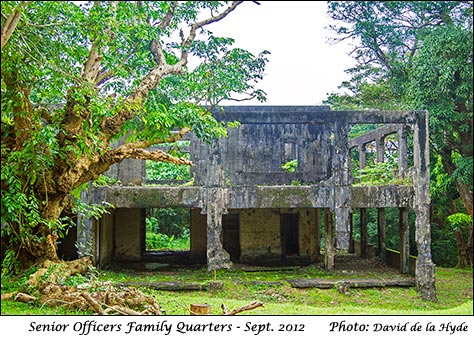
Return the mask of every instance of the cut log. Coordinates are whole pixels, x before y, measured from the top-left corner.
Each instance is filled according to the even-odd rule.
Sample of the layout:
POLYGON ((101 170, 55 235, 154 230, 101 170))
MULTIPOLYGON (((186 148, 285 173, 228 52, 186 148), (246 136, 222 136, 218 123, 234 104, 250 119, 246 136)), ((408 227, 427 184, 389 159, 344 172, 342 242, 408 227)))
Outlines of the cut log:
POLYGON ((33 296, 23 293, 19 293, 14 297, 15 301, 27 303, 30 302, 35 301, 37 298, 33 296))
POLYGON ((200 291, 208 289, 208 285, 197 283, 173 282, 123 282, 118 285, 125 287, 131 287, 129 286, 137 287, 145 287, 156 290, 169 291, 200 291))
POLYGON ((190 307, 190 314, 193 315, 210 315, 211 313, 211 306, 208 304, 191 304, 190 307))
POLYGON ((328 289, 342 285, 352 288, 388 287, 390 286, 395 287, 410 287, 415 286, 415 280, 412 278, 402 278, 398 279, 357 279, 339 280, 311 279, 302 279, 288 280, 291 286, 295 288, 313 288, 328 289))

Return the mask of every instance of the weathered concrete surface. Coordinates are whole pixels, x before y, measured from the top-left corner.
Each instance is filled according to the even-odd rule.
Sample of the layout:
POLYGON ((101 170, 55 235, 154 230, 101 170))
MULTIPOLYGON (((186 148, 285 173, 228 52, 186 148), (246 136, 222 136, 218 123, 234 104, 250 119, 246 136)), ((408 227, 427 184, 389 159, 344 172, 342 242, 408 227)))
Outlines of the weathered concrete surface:
POLYGON ((382 186, 352 186, 350 189, 350 204, 352 208, 384 208, 407 207, 413 207, 414 190, 412 186, 392 185, 384 185, 382 186))
MULTIPOLYGON (((427 113, 414 111, 330 111, 328 107, 318 106, 287 107, 248 106, 244 107, 224 107, 225 112, 216 112, 215 117, 223 122, 238 120, 242 124, 239 128, 229 130, 229 136, 207 144, 191 137, 191 158, 195 165, 191 170, 195 187, 142 187, 134 186, 91 189, 85 201, 91 203, 110 202, 117 208, 183 207, 201 211, 203 215, 191 226, 195 233, 192 246, 196 255, 202 254, 205 249, 209 270, 229 266, 229 255, 224 248, 222 217, 231 209, 240 211, 245 222, 246 209, 260 209, 280 213, 280 220, 274 219, 275 224, 272 229, 259 217, 253 220, 249 217, 248 223, 259 221, 249 226, 244 222, 240 223, 240 241, 243 257, 273 255, 286 255, 282 244, 291 234, 279 233, 283 210, 298 209, 298 255, 317 258, 319 249, 315 242, 320 235, 317 222, 301 214, 302 210, 325 209, 327 226, 325 263, 328 268, 333 268, 335 248, 348 249, 351 242, 350 212, 357 208, 414 208, 416 216, 416 239, 419 257, 417 263, 417 288, 425 299, 435 300, 434 266, 431 260, 429 214, 429 158, 427 113), (385 186, 371 187, 351 186, 350 147, 356 146, 360 149, 361 166, 365 165, 365 143, 375 138, 378 162, 383 161, 384 138, 388 133, 399 132, 399 170, 403 175, 407 170, 407 128, 414 132, 414 167, 413 186, 385 186), (377 131, 354 143, 349 143, 347 135, 351 125, 367 123, 397 124, 377 131), (296 172, 286 173, 280 166, 291 160, 298 160, 296 172), (260 228, 269 230, 255 244, 250 244, 260 228)), ((86 219, 79 235, 81 243, 89 245, 96 259, 109 260, 111 244, 98 245, 99 238, 110 238, 110 227, 86 219)), ((126 162, 121 173, 125 184, 138 184, 143 169, 135 169, 126 162)), ((136 225, 133 232, 123 233, 134 240, 130 260, 138 257, 137 248, 142 244, 137 238, 136 225)), ((116 177, 121 176, 117 167, 116 177)), ((292 222, 292 217, 283 216, 292 222)), ((115 238, 118 231, 113 229, 115 238)), ((379 234, 381 242, 384 234, 379 234)))
MULTIPOLYGON (((325 208, 334 206, 332 187, 326 184, 322 185, 293 186, 288 185, 243 187, 228 187, 228 208, 235 209, 262 208, 325 208)), ((195 186, 115 186, 91 188, 89 202, 94 203, 100 203, 106 201, 118 208, 147 208, 170 207, 203 208, 204 188, 195 186)), ((374 208, 412 207, 414 191, 412 186, 386 185, 382 186, 349 186, 349 206, 354 209, 363 207, 374 208)))
POLYGON ((437 299, 435 285, 435 266, 432 261, 431 248, 430 206, 431 202, 430 197, 430 179, 429 156, 429 145, 428 116, 428 112, 418 112, 416 115, 416 121, 412 126, 414 133, 414 165, 415 171, 413 179, 414 191, 415 192, 414 209, 416 216, 415 227, 416 225, 415 239, 417 246, 416 278, 417 290, 425 300, 436 301, 437 299))

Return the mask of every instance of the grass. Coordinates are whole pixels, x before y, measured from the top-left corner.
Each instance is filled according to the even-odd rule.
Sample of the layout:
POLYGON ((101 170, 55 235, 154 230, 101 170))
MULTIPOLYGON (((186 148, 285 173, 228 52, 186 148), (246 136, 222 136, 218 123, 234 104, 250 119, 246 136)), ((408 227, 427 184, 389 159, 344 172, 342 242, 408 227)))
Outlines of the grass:
MULTIPOLYGON (((285 270, 249 272, 238 270, 217 272, 217 280, 223 283, 223 289, 211 291, 176 292, 146 289, 142 290, 154 296, 167 315, 189 315, 189 305, 193 303, 207 303, 211 305, 212 314, 221 314, 221 304, 225 304, 228 309, 238 308, 254 300, 265 302, 265 306, 253 310, 246 314, 259 315, 473 315, 473 291, 472 269, 436 268, 436 282, 438 302, 429 302, 421 300, 414 288, 391 287, 385 288, 350 289, 347 294, 341 294, 335 289, 293 289, 285 280, 297 278, 325 278, 337 280, 349 277, 341 272, 328 273, 323 270, 311 266, 292 270, 285 270), (264 282, 281 282, 278 284, 255 283, 259 281, 264 282)), ((154 264, 155 271, 138 272, 130 270, 114 271, 101 271, 97 277, 100 281, 125 282, 141 282, 176 281, 206 283, 214 279, 214 274, 203 268, 183 268, 164 271, 154 264)), ((19 303, 11 300, 2 301, 1 315, 69 315, 92 314, 87 311, 70 312, 60 307, 56 308, 45 305, 19 303)), ((18 287, 24 283, 25 278, 2 276, 2 292, 25 291, 18 287)), ((369 278, 381 275, 369 274, 369 278)), ((357 274, 350 277, 362 277, 357 274)))

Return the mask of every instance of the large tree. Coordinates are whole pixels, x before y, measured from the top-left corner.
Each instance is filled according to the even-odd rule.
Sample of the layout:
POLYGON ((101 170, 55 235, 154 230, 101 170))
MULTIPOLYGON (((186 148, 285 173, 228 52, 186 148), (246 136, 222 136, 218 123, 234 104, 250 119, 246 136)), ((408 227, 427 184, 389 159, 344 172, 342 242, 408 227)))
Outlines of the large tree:
MULTIPOLYGON (((262 77, 266 61, 265 51, 257 57, 242 49, 232 47, 233 39, 214 36, 208 29, 210 25, 223 19, 241 5, 242 1, 227 2, 207 1, 105 1, 83 2, 57 1, 2 1, 1 72, 1 125, 2 251, 5 255, 2 264, 4 271, 48 259, 57 261, 56 240, 69 226, 64 214, 75 206, 70 193, 87 182, 96 179, 112 165, 128 158, 169 162, 190 165, 188 160, 174 157, 160 150, 149 150, 153 144, 175 142, 191 131, 206 141, 226 134, 226 126, 214 120, 209 109, 223 100, 235 98, 240 100, 254 98, 264 100, 264 93, 254 87, 262 77), (112 149, 111 143, 126 136, 128 141, 112 149)), ((244 5, 256 5, 250 1, 244 5)))
POLYGON ((338 22, 332 27, 339 36, 337 40, 351 39, 355 45, 352 54, 357 61, 357 66, 347 71, 352 75, 352 79, 341 86, 352 90, 353 95, 331 95, 327 102, 349 104, 375 108, 382 98, 386 106, 404 109, 427 109, 430 114, 430 132, 432 144, 432 153, 439 159, 445 172, 461 198, 468 213, 472 215, 473 211, 472 179, 473 151, 473 3, 469 1, 350 1, 338 2, 329 1, 329 15, 338 22))

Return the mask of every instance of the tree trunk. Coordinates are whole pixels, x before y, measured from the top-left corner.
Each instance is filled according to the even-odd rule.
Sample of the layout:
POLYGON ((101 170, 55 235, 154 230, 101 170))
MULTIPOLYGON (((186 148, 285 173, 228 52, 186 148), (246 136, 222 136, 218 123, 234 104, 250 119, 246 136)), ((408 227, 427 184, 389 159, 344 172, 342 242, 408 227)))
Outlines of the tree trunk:
POLYGON ((469 215, 473 216, 473 195, 468 185, 462 183, 458 183, 457 185, 457 189, 463 201, 465 207, 469 215))
MULTIPOLYGON (((469 215, 473 216, 473 195, 468 185, 460 182, 456 182, 456 187, 458 192, 469 215)), ((452 160, 452 151, 448 149, 444 149, 446 150, 441 150, 441 158, 444 170, 452 177, 454 171, 456 167, 452 160)))

